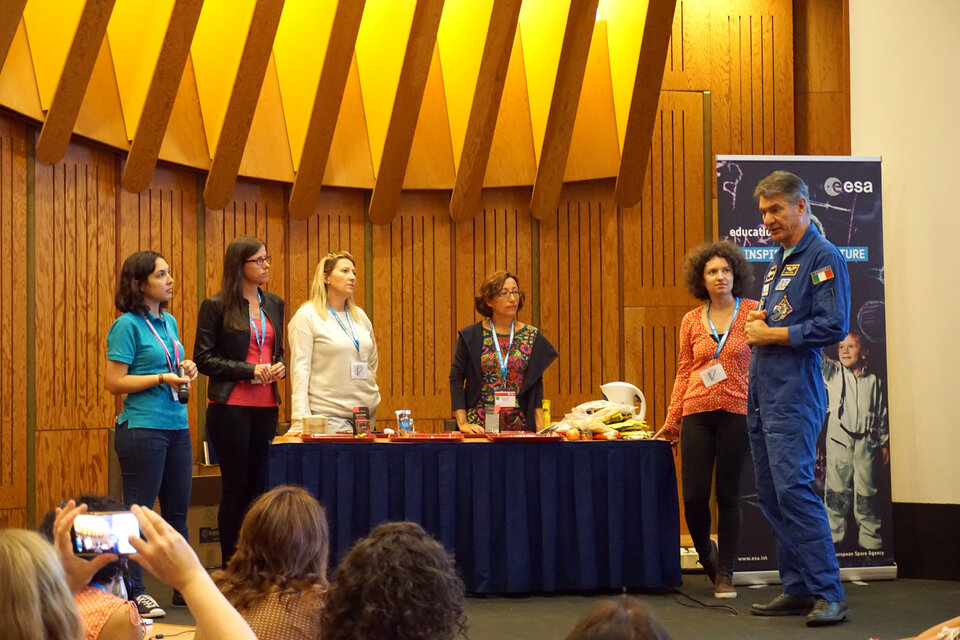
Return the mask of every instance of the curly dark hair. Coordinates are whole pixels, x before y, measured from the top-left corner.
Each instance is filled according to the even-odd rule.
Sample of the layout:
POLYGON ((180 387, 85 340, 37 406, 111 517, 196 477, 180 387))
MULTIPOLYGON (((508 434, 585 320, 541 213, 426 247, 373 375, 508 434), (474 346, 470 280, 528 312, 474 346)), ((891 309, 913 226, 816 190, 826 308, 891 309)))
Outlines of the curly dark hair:
MULTIPOLYGON (((483 281, 479 287, 478 293, 475 299, 475 309, 481 315, 487 318, 492 317, 493 311, 487 302, 501 291, 507 279, 513 278, 516 283, 519 290, 520 286, 519 280, 515 274, 509 271, 503 270, 499 270, 491 274, 483 281)), ((521 291, 521 295, 518 302, 517 313, 523 308, 525 300, 525 293, 521 291)))
POLYGON ((689 251, 685 258, 683 270, 684 280, 687 290, 697 299, 705 301, 710 299, 704 280, 704 270, 707 263, 713 258, 717 257, 725 259, 733 271, 732 295, 739 298, 753 280, 752 268, 738 246, 726 239, 719 242, 702 244, 689 251))
POLYGON ((318 501, 302 488, 291 486, 279 486, 262 495, 250 506, 241 526, 236 551, 223 571, 215 572, 213 577, 219 588, 234 607, 241 611, 270 592, 277 591, 282 596, 322 590, 328 585, 329 531, 325 511, 318 501))
POLYGON ((648 608, 636 598, 624 596, 611 600, 602 600, 581 618, 565 640, 670 640, 670 636, 660 622, 656 620, 648 608))
POLYGON ((355 544, 340 564, 327 593, 325 607, 321 617, 321 636, 323 640, 448 640, 458 636, 466 637, 467 624, 464 609, 464 584, 457 574, 453 559, 444 548, 417 524, 412 522, 394 522, 379 525, 365 538, 355 544))
MULTIPOLYGON (((156 269, 156 259, 163 259, 162 255, 153 251, 140 251, 129 256, 123 263, 114 299, 117 310, 121 312, 144 313, 148 311, 140 287, 156 269)), ((160 303, 159 308, 164 309, 167 305, 167 301, 160 303)))

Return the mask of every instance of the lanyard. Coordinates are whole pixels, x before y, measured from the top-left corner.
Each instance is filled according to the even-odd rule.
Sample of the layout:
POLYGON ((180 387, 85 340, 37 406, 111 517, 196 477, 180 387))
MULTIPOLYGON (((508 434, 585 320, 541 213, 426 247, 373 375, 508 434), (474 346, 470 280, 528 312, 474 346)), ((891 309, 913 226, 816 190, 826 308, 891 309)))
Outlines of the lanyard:
POLYGON ((511 320, 511 325, 509 342, 506 351, 506 356, 501 351, 498 337, 491 318, 490 322, 494 345, 499 366, 504 384, 507 380, 508 361, 514 337, 514 331, 515 321, 511 320))
POLYGON ((250 319, 250 323, 253 329, 255 339, 258 349, 260 362, 263 362, 263 356, 262 349, 265 339, 266 331, 263 308, 262 305, 262 298, 260 293, 258 290, 258 297, 260 317, 260 323, 262 328, 263 334, 261 335, 257 328, 257 326, 252 317, 250 319))
MULTIPOLYGON (((716 327, 710 318, 709 313, 710 307, 710 303, 708 300, 706 307, 706 313, 708 322, 713 336, 718 342, 716 349, 713 355, 714 360, 718 357, 730 333, 730 327, 721 339, 718 334, 716 327)), ((732 327, 736 319, 740 304, 740 299, 738 296, 735 300, 735 306, 730 325, 732 327)))
POLYGON ((350 327, 349 331, 335 310, 329 304, 328 307, 333 314, 341 328, 350 338, 356 348, 358 355, 360 352, 359 339, 349 311, 345 308, 345 314, 350 327))
POLYGON ((166 345, 157 332, 150 320, 144 314, 143 318, 148 328, 160 344, 164 351, 168 366, 170 371, 176 373, 177 367, 181 360, 180 356, 179 343, 175 340, 171 340, 166 320, 162 318, 162 310, 161 312, 161 320, 163 323, 166 337, 173 343, 174 349, 174 358, 172 361, 170 353, 166 345))

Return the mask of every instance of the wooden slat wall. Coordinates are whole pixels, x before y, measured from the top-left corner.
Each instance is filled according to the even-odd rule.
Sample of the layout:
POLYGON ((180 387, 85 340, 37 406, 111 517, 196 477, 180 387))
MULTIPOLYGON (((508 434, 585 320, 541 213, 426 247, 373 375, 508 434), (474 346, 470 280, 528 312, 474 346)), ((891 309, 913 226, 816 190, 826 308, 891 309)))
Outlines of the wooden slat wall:
POLYGON ((24 382, 27 377, 27 308, 25 302, 27 298, 27 206, 26 129, 20 122, 4 119, 0 123, 0 272, 3 276, 0 280, 0 351, 0 526, 13 526, 26 522, 26 478, 27 456, 26 444, 27 406, 24 382))
MULTIPOLYGON (((270 182, 239 179, 235 186, 232 200, 223 210, 205 210, 205 296, 211 296, 219 292, 223 273, 223 259, 227 247, 234 238, 243 235, 256 236, 264 242, 272 259, 270 281, 264 289, 286 300, 287 234, 286 190, 282 184, 270 182)), ((289 420, 289 402, 284 402, 281 408, 280 420, 289 420)), ((282 397, 289 397, 286 382, 282 380, 279 384, 282 397)), ((195 323, 191 333, 191 354, 195 328, 195 323)), ((284 323, 289 319, 291 311, 287 308, 284 323)), ((195 311, 192 318, 196 318, 195 311)))
POLYGON ((382 397, 377 421, 393 421, 395 409, 410 409, 420 432, 442 431, 442 420, 450 416, 449 393, 449 364, 452 359, 451 333, 453 306, 451 283, 451 223, 448 212, 449 192, 414 192, 402 193, 397 215, 391 224, 373 227, 373 321, 379 349, 378 381, 382 397))
POLYGON ((91 147, 71 145, 62 161, 53 166, 36 164, 36 314, 36 471, 37 477, 36 510, 40 515, 60 502, 62 497, 83 492, 105 492, 107 487, 107 438, 116 414, 115 399, 103 387, 107 332, 115 316, 113 301, 116 266, 116 236, 118 155, 91 147))

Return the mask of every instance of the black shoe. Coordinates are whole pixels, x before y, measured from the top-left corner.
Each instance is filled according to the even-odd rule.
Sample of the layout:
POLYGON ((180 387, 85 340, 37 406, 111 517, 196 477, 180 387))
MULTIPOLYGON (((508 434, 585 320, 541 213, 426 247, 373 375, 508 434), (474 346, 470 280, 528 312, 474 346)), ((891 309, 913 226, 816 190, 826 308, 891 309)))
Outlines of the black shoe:
POLYGON ((811 627, 818 626, 823 626, 841 622, 845 620, 849 611, 848 607, 844 601, 831 601, 821 598, 816 603, 806 618, 806 625, 811 627))
POLYGON ((144 593, 135 598, 135 602, 137 606, 139 614, 142 618, 157 618, 165 616, 165 612, 159 605, 154 598, 149 595, 144 593))
POLYGON ((764 616, 776 616, 807 615, 812 609, 817 602, 816 596, 795 595, 783 593, 767 604, 753 604, 751 607, 751 613, 755 615, 764 616))
POLYGON ((186 603, 182 595, 179 591, 175 590, 174 589, 171 603, 173 607, 187 607, 186 603))
POLYGON ((719 555, 717 542, 710 538, 710 550, 709 555, 705 558, 701 556, 698 560, 708 578, 712 584, 716 584, 716 581, 719 568, 719 555))

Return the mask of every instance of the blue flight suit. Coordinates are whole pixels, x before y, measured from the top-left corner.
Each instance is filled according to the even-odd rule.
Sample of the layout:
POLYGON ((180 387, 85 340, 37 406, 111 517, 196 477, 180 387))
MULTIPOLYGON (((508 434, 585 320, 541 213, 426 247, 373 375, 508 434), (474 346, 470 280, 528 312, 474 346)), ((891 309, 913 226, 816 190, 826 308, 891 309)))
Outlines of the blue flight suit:
POLYGON ((765 274, 760 304, 767 312, 766 323, 772 327, 788 327, 791 346, 771 345, 753 347, 749 375, 747 424, 755 466, 757 492, 760 505, 776 534, 780 575, 785 593, 793 595, 815 595, 835 602, 845 598, 825 507, 813 488, 816 444, 826 412, 826 395, 821 368, 821 348, 841 341, 848 334, 850 299, 849 280, 845 260, 837 248, 823 237, 811 224, 786 260, 781 246, 765 274))

